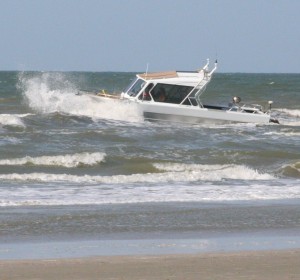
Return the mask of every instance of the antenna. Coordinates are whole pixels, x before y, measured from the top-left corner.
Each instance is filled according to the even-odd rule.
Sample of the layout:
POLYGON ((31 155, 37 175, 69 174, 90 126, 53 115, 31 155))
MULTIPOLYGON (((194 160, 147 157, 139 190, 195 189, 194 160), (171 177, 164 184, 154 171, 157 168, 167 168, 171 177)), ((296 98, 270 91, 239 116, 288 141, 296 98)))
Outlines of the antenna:
POLYGON ((147 63, 146 68, 146 74, 145 72, 146 75, 145 76, 147 77, 149 65, 149 63, 147 63))

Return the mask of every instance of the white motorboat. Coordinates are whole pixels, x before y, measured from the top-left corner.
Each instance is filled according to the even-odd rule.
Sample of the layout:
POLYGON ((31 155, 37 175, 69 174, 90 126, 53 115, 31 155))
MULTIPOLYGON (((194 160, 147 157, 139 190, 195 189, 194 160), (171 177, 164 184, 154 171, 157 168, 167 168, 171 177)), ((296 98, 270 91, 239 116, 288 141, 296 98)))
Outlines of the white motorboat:
MULTIPOLYGON (((203 104, 201 100, 201 96, 204 92, 213 75, 217 68, 217 60, 213 69, 209 70, 209 59, 206 65, 200 70, 191 72, 179 71, 137 74, 135 79, 119 97, 121 99, 137 103, 144 115, 144 119, 155 120, 162 120, 193 123, 210 122, 218 123, 231 122, 257 123, 262 124, 273 122, 277 123, 279 122, 271 117, 271 107, 272 101, 268 102, 269 106, 265 111, 261 105, 255 104, 242 104, 240 97, 233 97, 232 102, 226 106, 215 106, 203 104)), ((110 95, 102 92, 97 94, 98 97, 103 97, 116 98, 116 95, 110 95)))

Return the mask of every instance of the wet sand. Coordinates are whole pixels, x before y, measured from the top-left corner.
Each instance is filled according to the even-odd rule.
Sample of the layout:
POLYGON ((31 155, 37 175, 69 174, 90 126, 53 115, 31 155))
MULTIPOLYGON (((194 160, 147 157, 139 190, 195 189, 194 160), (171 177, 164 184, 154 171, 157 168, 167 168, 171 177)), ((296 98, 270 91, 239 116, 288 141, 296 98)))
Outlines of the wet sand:
POLYGON ((300 279, 300 250, 287 250, 285 251, 264 251, 229 253, 207 253, 192 255, 187 254, 177 255, 137 256, 121 256, 72 259, 29 260, 0 261, 0 271, 2 280, 27 279, 58 279, 65 280, 70 279, 74 280, 81 279, 105 279, 140 280, 144 279, 151 280, 164 280, 183 279, 187 280, 220 279, 270 279, 274 280, 295 279, 300 279))

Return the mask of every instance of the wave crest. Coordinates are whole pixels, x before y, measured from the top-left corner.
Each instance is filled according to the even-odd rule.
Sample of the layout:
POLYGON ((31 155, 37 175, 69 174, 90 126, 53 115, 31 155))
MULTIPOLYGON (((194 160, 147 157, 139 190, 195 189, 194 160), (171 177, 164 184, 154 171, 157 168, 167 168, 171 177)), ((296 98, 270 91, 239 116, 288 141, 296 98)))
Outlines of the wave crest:
POLYGON ((77 167, 83 165, 87 165, 89 166, 97 164, 100 162, 104 161, 106 154, 104 153, 76 153, 78 154, 67 155, 47 156, 33 157, 27 156, 22 158, 8 159, 0 160, 0 165, 8 165, 13 166, 31 164, 35 165, 52 166, 61 166, 69 168, 77 167))
POLYGON ((22 122, 22 118, 30 114, 0 114, 0 125, 5 126, 23 127, 22 128, 26 127, 23 121, 22 122))
POLYGON ((290 116, 291 116, 295 117, 300 118, 300 110, 294 109, 289 109, 284 108, 280 109, 280 111, 290 116))
POLYGON ((300 162, 296 162, 294 163, 288 164, 284 166, 283 166, 282 170, 282 174, 285 176, 297 178, 300 178, 300 162))
POLYGON ((275 179, 272 175, 265 173, 260 173, 256 170, 254 170, 246 166, 242 165, 209 165, 189 164, 191 165, 183 164, 155 164, 156 168, 163 171, 168 171, 175 174, 179 173, 183 173, 188 174, 194 178, 198 178, 204 180, 208 180, 217 181, 225 179, 253 180, 266 180, 275 179))
MULTIPOLYGON (((124 175, 102 176, 94 176, 86 175, 82 176, 63 174, 30 173, 26 174, 6 174, 0 175, 0 179, 10 180, 33 181, 47 182, 52 181, 64 181, 78 183, 93 183, 116 184, 149 183, 186 182, 209 181, 221 181, 225 179, 240 180, 270 180, 275 178, 271 175, 266 173, 261 173, 245 166, 233 165, 218 165, 176 164, 155 164, 153 166, 162 172, 156 173, 138 174, 124 175)), ((48 157, 47 163, 55 165, 59 164, 69 167, 78 166, 78 160, 71 157, 71 160, 66 160, 62 158, 65 156, 60 156, 49 160, 48 157)), ((46 158, 42 157, 35 159, 35 162, 42 162, 46 160, 46 158)), ((81 153, 79 157, 83 157, 81 153)), ((23 164, 24 159, 21 159, 23 164)))

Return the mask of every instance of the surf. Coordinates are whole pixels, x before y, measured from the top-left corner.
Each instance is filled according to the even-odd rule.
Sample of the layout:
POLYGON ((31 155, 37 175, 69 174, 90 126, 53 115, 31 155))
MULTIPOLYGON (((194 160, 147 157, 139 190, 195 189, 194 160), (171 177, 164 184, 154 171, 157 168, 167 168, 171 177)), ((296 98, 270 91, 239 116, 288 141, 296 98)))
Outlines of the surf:
MULTIPOLYGON (((275 179, 273 175, 267 173, 263 173, 243 165, 204 165, 198 164, 154 163, 153 165, 157 172, 147 173, 139 173, 127 175, 97 176, 85 175, 83 176, 64 174, 30 173, 24 174, 15 173, 11 174, 4 174, 0 175, 0 178, 4 180, 23 181, 51 182, 60 181, 80 183, 126 184, 149 183, 160 184, 174 182, 203 182, 207 181, 218 182, 225 180, 270 180, 275 179)), ((7 160, 0 161, 1 164, 17 165, 32 161, 44 165, 56 164, 56 166, 59 159, 64 166, 74 166, 74 160, 71 160, 68 164, 68 159, 64 159, 63 157, 56 157, 55 160, 51 159, 46 162, 45 157, 36 158, 36 159, 35 160, 28 158, 7 161, 7 160)), ((75 164, 78 164, 76 159, 75 164)))
POLYGON ((94 153, 81 153, 69 154, 50 156, 44 156, 34 157, 28 156, 21 158, 6 159, 0 160, 0 165, 9 166, 31 165, 42 166, 54 166, 72 168, 82 166, 92 166, 100 163, 104 161, 106 156, 105 153, 96 152, 94 153))

